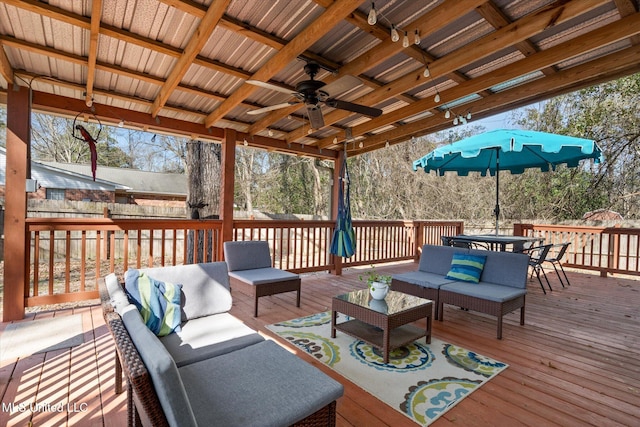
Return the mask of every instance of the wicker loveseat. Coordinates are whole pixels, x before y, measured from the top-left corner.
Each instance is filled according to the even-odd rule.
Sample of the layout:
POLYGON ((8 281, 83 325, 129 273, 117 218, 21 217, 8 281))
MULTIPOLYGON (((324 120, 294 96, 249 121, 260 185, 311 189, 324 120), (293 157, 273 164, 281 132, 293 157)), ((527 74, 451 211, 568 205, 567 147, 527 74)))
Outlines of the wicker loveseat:
POLYGON ((118 391, 123 371, 127 380, 129 425, 176 426, 242 426, 335 425, 336 400, 343 394, 343 386, 320 371, 251 329, 227 312, 232 304, 226 262, 211 263, 146 269, 147 275, 157 280, 182 284, 181 299, 181 330, 162 337, 156 336, 145 324, 136 306, 130 303, 115 275, 109 275, 101 281, 100 288, 104 317, 116 343, 116 387, 118 391))
POLYGON ((393 275, 392 280, 392 289, 413 295, 433 300, 437 307, 436 316, 442 322, 444 313, 443 306, 448 304, 491 315, 497 316, 497 338, 502 339, 502 319, 504 315, 520 308, 520 324, 524 326, 525 301, 529 256, 519 253, 488 251, 446 246, 424 245, 417 271, 393 275), (456 253, 486 256, 479 283, 469 283, 446 278, 451 266, 452 259, 456 253))

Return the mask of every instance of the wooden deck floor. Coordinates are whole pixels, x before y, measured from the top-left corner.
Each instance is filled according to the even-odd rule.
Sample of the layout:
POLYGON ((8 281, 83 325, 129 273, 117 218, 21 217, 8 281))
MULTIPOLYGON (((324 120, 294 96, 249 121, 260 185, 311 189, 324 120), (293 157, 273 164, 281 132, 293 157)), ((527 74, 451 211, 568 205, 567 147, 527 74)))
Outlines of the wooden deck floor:
MULTIPOLYGON (((640 281, 569 272, 572 286, 562 289, 556 277, 549 275, 555 290, 544 295, 535 279, 530 281, 525 326, 519 326, 516 312, 506 316, 503 340, 495 340, 495 319, 446 306, 444 322, 434 322, 434 336, 508 363, 510 367, 472 394, 434 423, 435 427, 451 425, 476 426, 583 426, 639 426, 640 420, 640 281)), ((125 426, 126 414, 124 395, 114 395, 114 350, 103 321, 100 307, 96 305, 70 310, 39 313, 29 319, 83 313, 85 328, 85 343, 78 347, 0 362, 0 391, 2 398, 0 426, 25 426, 32 422, 34 426, 125 426), (39 403, 36 413, 18 406, 11 413, 10 404, 39 403), (57 412, 60 402, 65 406, 61 412, 57 412)), ((235 294, 232 313, 254 328, 269 336, 264 325, 330 309, 332 295, 363 287, 358 278, 359 269, 348 269, 339 278, 322 273, 304 276, 301 308, 295 308, 293 293, 261 298, 258 318, 252 318, 252 301, 240 294, 235 294)), ((398 426, 413 425, 408 419, 305 354, 300 356, 343 383, 347 393, 338 401, 338 426, 398 426)), ((413 262, 378 266, 379 271, 392 273, 415 269, 413 262)))

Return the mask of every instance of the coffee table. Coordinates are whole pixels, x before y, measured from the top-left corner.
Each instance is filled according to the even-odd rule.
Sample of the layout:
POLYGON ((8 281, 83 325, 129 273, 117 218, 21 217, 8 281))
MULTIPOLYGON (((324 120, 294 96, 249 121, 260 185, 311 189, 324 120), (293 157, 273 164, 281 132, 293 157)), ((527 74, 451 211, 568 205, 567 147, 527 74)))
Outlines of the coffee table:
POLYGON ((388 363, 390 351, 409 344, 422 337, 426 337, 426 342, 430 344, 431 336, 433 301, 394 291, 390 291, 384 300, 372 300, 368 288, 333 297, 332 302, 332 314, 331 337, 335 339, 337 330, 368 343, 382 351, 384 363, 388 363), (410 324, 415 321, 426 318, 426 328, 422 329, 410 324), (337 323, 337 316, 338 312, 353 318, 345 322, 337 323))

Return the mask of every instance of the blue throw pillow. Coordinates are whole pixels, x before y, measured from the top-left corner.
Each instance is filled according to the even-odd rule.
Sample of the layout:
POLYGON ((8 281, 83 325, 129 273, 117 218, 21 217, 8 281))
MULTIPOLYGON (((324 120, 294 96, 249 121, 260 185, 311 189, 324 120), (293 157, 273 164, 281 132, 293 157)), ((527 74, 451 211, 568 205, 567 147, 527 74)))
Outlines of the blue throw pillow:
POLYGON ((181 311, 180 307, 181 289, 182 285, 178 285, 153 279, 144 273, 136 269, 129 269, 125 275, 125 289, 131 301, 138 309, 147 327, 158 336, 164 336, 181 330, 181 311))
POLYGON ((451 268, 445 278, 454 280, 474 283, 478 283, 486 260, 486 256, 465 254, 461 253, 457 253, 452 256, 451 268))

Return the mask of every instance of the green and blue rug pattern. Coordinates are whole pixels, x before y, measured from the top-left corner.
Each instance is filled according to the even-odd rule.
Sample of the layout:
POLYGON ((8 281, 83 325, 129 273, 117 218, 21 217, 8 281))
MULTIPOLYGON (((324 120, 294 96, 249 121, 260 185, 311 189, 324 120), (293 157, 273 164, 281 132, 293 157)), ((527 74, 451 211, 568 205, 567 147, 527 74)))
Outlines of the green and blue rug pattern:
MULTIPOLYGON (((271 325, 267 328, 297 347, 308 353, 390 406, 422 425, 430 424, 472 392, 506 368, 506 364, 434 338, 427 344, 423 338, 407 346, 394 350, 390 355, 389 363, 385 364, 381 352, 363 341, 357 340, 339 331, 335 339, 330 337, 331 312, 324 312, 271 325)), ((347 316, 339 315, 338 322, 347 321, 347 316)))

